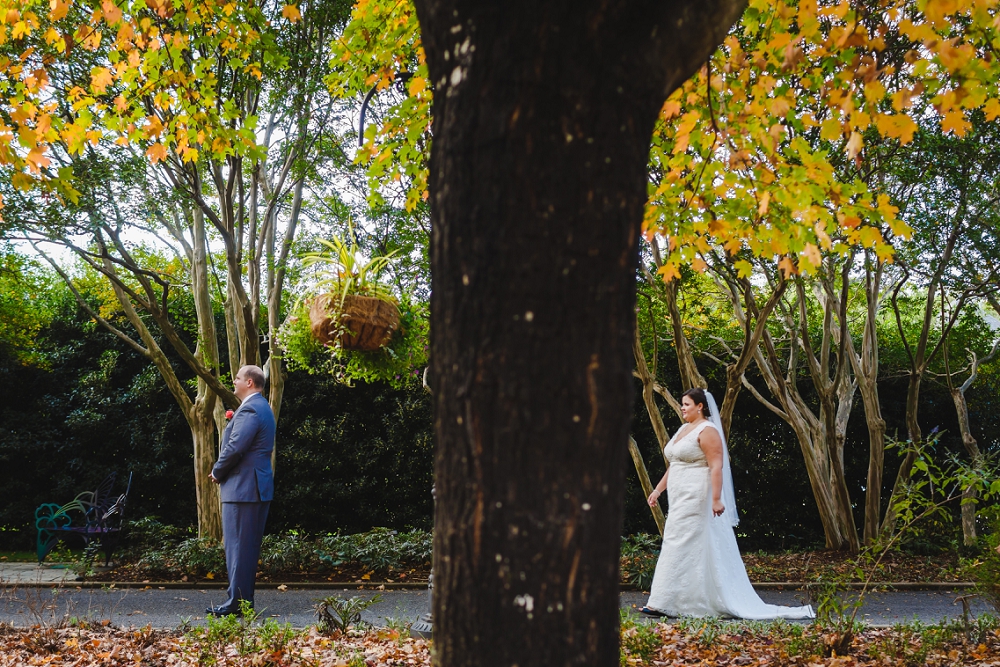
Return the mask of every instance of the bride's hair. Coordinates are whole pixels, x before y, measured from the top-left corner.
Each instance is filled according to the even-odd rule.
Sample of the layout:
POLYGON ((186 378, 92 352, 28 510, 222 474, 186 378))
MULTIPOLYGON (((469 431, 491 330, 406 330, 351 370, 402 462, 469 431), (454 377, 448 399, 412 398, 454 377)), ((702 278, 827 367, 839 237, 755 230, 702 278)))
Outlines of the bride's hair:
POLYGON ((703 416, 707 419, 710 415, 710 411, 705 394, 705 390, 696 387, 685 391, 682 395, 682 397, 690 397, 695 404, 702 406, 703 412, 703 416))

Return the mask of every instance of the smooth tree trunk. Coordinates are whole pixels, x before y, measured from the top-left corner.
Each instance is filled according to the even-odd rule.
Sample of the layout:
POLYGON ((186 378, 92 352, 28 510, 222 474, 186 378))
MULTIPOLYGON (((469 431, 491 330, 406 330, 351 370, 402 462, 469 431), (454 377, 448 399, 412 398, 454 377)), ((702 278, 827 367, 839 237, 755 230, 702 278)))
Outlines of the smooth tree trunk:
MULTIPOLYGON (((636 468, 644 498, 648 498, 652 491, 655 485, 651 481, 640 451, 637 444, 634 439, 630 435, 628 445, 630 454, 636 468)), ((663 536, 665 521, 665 517, 662 510, 658 504, 651 507, 651 511, 660 536, 663 536)))
MULTIPOLYGON (((669 462, 663 454, 664 449, 669 438, 662 416, 655 400, 655 378, 650 370, 642 349, 640 332, 636 321, 633 339, 633 350, 636 366, 635 374, 639 378, 642 385, 642 395, 645 407, 656 436, 659 450, 663 456, 665 465, 669 468, 669 462)), ((629 437, 629 449, 644 495, 648 498, 654 485, 650 482, 648 471, 639 449, 633 438, 629 437)), ((661 506, 657 505, 651 507, 651 512, 660 534, 662 537, 665 519, 661 506)))
POLYGON ((435 407, 437 505, 435 527, 435 662, 441 666, 618 665, 619 552, 632 391, 632 341, 639 232, 646 195, 646 166, 653 123, 668 94, 699 68, 741 12, 741 2, 568 2, 416 0, 434 93, 434 138, 430 169, 432 296, 431 354, 435 407))
MULTIPOLYGON (((869 460, 865 493, 865 510, 863 530, 863 541, 866 546, 874 544, 879 535, 881 518, 881 495, 884 473, 886 422, 882 416, 878 385, 879 362, 878 319, 882 297, 883 262, 866 253, 865 262, 865 314, 860 353, 856 348, 853 337, 846 336, 845 354, 850 362, 863 404, 869 439, 869 460)), ((846 316, 846 312, 838 309, 838 316, 846 316)))
MULTIPOLYGON (((960 433, 964 447, 972 462, 973 469, 979 471, 983 462, 983 456, 976 439, 972 434, 966 393, 977 378, 980 365, 994 357, 1000 347, 1000 341, 997 341, 988 355, 980 360, 972 350, 967 350, 970 357, 970 376, 959 386, 955 386, 950 366, 947 345, 943 346, 942 351, 947 381, 956 411, 960 433)), ((977 488, 971 484, 963 489, 961 505, 963 540, 966 546, 975 545, 977 538, 976 520, 978 501, 977 488)))
MULTIPOLYGON (((216 439, 216 426, 211 410, 206 415, 205 406, 196 404, 197 408, 193 406, 189 420, 193 442, 195 482, 199 537, 207 537, 220 541, 222 537, 221 508, 221 500, 218 487, 209 477, 217 457, 216 439)), ((214 394, 210 396, 213 409, 216 402, 214 394)), ((203 399, 207 402, 209 397, 203 399)))
MULTIPOLYGON (((744 385, 758 401, 786 422, 792 429, 799 443, 813 495, 824 531, 826 549, 857 551, 859 544, 843 470, 843 448, 846 419, 840 406, 853 399, 854 384, 845 381, 830 383, 830 354, 832 338, 831 330, 826 327, 818 359, 808 342, 800 339, 801 325, 795 320, 795 311, 801 313, 797 301, 792 307, 780 306, 776 317, 789 338, 787 358, 782 355, 776 342, 766 327, 762 327, 760 343, 752 349, 753 359, 777 405, 773 403, 748 382, 744 385), (808 362, 815 388, 821 396, 818 414, 814 413, 811 403, 802 396, 794 379, 799 371, 799 363, 803 356, 808 362)), ((748 315, 741 305, 741 290, 731 282, 727 292, 738 321, 746 331, 748 315)), ((796 299, 804 298, 804 291, 796 290, 796 299)))

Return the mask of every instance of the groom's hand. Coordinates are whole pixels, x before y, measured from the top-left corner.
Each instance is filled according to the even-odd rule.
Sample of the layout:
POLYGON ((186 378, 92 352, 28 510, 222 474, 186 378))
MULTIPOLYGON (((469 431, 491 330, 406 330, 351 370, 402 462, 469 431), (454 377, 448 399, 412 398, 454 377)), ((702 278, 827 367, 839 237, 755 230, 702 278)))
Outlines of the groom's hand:
POLYGON ((215 483, 218 484, 220 483, 218 479, 212 474, 210 472, 210 480, 215 483))

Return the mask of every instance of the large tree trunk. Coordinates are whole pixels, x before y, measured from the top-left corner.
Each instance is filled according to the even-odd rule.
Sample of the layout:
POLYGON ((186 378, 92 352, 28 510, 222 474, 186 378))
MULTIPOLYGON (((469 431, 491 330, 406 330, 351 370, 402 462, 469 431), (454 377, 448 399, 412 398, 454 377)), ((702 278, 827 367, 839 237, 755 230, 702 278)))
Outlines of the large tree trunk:
POLYGON ((416 0, 435 95, 430 187, 432 218, 432 372, 435 379, 436 483, 435 661, 440 665, 618 665, 619 550, 632 387, 632 341, 639 230, 646 197, 646 167, 652 127, 667 94, 702 64, 737 17, 741 2, 561 2, 416 0))

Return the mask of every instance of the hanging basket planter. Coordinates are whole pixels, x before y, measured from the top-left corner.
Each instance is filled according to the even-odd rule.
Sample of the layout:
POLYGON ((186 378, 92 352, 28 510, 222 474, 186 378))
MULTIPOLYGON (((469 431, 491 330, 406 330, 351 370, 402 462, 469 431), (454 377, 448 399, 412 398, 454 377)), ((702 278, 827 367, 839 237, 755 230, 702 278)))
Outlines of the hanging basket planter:
POLYGON ((400 323, 400 312, 394 304, 378 298, 353 295, 349 295, 344 298, 343 307, 339 308, 339 297, 334 294, 325 294, 315 298, 310 307, 310 318, 312 334, 324 345, 333 345, 339 338, 341 349, 357 351, 375 351, 388 344, 400 323))

